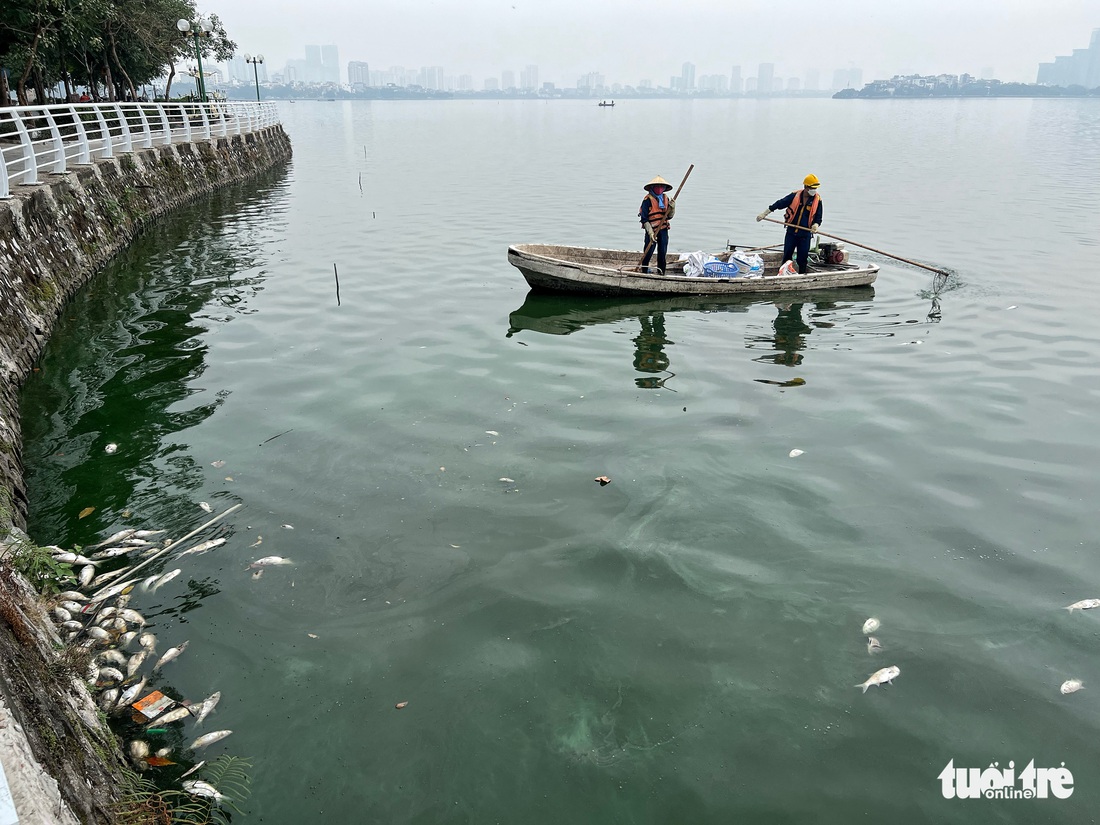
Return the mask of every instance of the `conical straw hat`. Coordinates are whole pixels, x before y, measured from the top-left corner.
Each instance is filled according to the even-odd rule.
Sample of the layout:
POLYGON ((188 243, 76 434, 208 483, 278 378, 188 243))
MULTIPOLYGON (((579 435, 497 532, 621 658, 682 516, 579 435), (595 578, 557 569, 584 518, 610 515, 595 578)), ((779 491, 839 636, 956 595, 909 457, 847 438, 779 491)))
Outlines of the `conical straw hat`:
POLYGON ((658 175, 645 185, 644 189, 648 191, 652 191, 651 187, 658 185, 664 185, 667 189, 671 190, 672 187, 670 183, 658 175))

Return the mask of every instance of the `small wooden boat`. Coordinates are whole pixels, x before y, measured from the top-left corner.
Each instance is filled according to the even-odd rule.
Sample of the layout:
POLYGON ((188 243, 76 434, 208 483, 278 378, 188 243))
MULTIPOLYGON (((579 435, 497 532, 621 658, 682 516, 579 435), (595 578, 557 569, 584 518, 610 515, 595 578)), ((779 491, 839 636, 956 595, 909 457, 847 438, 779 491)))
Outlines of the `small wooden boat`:
POLYGON ((604 107, 612 107, 616 106, 614 101, 607 102, 609 101, 601 101, 597 106, 604 107))
MULTIPOLYGON (((868 286, 875 281, 880 267, 868 262, 810 265, 808 274, 779 275, 782 253, 770 250, 759 253, 764 261, 763 277, 693 277, 685 275, 683 262, 674 259, 680 256, 669 252, 668 271, 663 274, 648 274, 639 270, 640 252, 635 250, 619 250, 539 244, 519 244, 508 247, 508 261, 518 268, 533 289, 612 296, 627 295, 721 295, 743 293, 769 293, 868 286)), ((731 252, 714 256, 727 263, 731 252)))

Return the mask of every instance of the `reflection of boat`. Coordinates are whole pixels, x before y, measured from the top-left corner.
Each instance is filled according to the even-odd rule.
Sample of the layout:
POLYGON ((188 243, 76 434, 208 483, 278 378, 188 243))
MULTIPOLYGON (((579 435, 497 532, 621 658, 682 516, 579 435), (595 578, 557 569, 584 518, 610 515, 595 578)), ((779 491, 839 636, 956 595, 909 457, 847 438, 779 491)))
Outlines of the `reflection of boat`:
MULTIPOLYGON (((531 291, 527 296, 522 306, 511 313, 509 335, 525 330, 554 335, 567 335, 590 326, 657 314, 691 311, 700 312, 746 312, 754 305, 773 303, 771 298, 751 294, 718 296, 683 295, 654 299, 619 299, 595 297, 582 298, 566 297, 559 294, 531 291)), ((813 289, 797 295, 798 302, 821 304, 870 300, 874 298, 874 288, 869 286, 860 288, 832 289, 813 289)))
MULTIPOLYGON (((508 247, 508 261, 519 269, 531 287, 546 290, 603 295, 715 295, 801 291, 829 288, 843 288, 870 285, 875 281, 879 267, 874 264, 857 262, 841 264, 811 265, 807 275, 777 275, 782 255, 775 251, 762 251, 765 277, 690 277, 683 274, 683 262, 669 261, 667 274, 646 274, 639 271, 640 252, 633 251, 537 244, 519 244, 508 247)), ((727 261, 730 253, 723 253, 715 257, 727 261)))

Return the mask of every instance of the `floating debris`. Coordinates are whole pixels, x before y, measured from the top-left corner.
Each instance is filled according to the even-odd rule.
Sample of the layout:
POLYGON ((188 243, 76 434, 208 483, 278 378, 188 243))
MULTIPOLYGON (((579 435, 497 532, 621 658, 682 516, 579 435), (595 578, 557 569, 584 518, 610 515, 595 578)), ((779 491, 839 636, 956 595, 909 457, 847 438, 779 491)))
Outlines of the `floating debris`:
POLYGON ((513 484, 516 483, 515 480, 507 477, 502 477, 498 479, 500 482, 513 484))
POLYGON ((177 764, 177 763, 163 756, 150 756, 145 760, 147 764, 153 767, 159 767, 173 765, 177 764))
POLYGON ((104 450, 106 454, 110 455, 116 453, 118 449, 118 445, 115 443, 110 443, 106 445, 104 450))
POLYGON ((863 635, 869 636, 879 629, 881 625, 880 621, 874 617, 870 617, 864 623, 862 629, 863 635))
POLYGON ((211 466, 215 468, 221 468, 225 466, 226 462, 223 460, 216 460, 211 462, 211 466))
POLYGON ((1066 695, 1074 693, 1084 688, 1082 681, 1078 679, 1071 679, 1064 682, 1060 687, 1061 694, 1066 695))
POLYGON ((187 771, 181 774, 181 779, 186 777, 194 773, 202 768, 206 764, 206 760, 202 760, 187 771))
POLYGON ((319 635, 311 633, 307 633, 307 636, 312 639, 317 639, 319 635))
POLYGON ((594 481, 599 483, 601 486, 605 486, 611 482, 610 477, 606 476, 599 476, 594 479, 594 481))
POLYGON ((881 669, 872 674, 865 682, 855 685, 862 688, 864 694, 870 686, 880 685, 884 685, 889 683, 900 675, 900 668, 896 666, 891 666, 881 669))
POLYGON ((485 434, 491 435, 492 436, 499 437, 500 433, 496 431, 490 430, 489 431, 485 431, 485 434))
POLYGON ((256 540, 253 544, 249 545, 250 549, 252 547, 256 547, 261 545, 263 540, 262 535, 258 535, 256 540))
POLYGON ((792 449, 789 454, 789 458, 795 458, 800 456, 804 454, 804 451, 800 449, 792 449))
POLYGON ((94 512, 96 508, 94 507, 86 507, 80 511, 78 515, 78 519, 82 519, 88 516, 94 512))
POLYGON ((282 529, 290 530, 294 530, 295 529, 293 525, 289 524, 283 524, 281 525, 282 529))
POLYGON ((403 709, 410 703, 407 701, 400 701, 402 702, 398 702, 395 706, 396 709, 403 709))

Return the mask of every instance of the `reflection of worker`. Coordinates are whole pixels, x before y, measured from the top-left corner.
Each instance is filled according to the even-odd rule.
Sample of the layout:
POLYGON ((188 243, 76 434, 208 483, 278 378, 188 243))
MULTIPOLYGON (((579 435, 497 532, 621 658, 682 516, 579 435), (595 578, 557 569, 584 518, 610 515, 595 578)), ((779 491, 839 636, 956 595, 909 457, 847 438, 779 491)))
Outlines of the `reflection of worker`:
POLYGON ((661 177, 657 176, 643 187, 649 192, 642 202, 638 215, 646 233, 644 244, 645 253, 640 266, 647 271, 654 247, 657 249, 657 265, 662 275, 666 270, 666 260, 669 222, 675 214, 675 201, 666 193, 671 189, 671 185, 661 177))
POLYGON ((818 231, 823 215, 823 210, 819 190, 819 179, 814 175, 809 173, 804 180, 804 188, 795 191, 772 204, 756 218, 761 222, 768 214, 778 209, 785 209, 785 223, 794 225, 787 228, 784 241, 783 262, 793 259, 794 254, 797 250, 798 273, 805 275, 808 271, 808 257, 812 235, 818 231))
POLYGON ((777 351, 772 359, 777 364, 788 366, 799 366, 802 362, 802 351, 806 345, 804 336, 812 331, 812 327, 806 324, 802 315, 802 303, 776 304, 778 311, 774 324, 774 346, 777 351))
MULTIPOLYGON (((671 361, 663 350, 664 345, 673 343, 666 337, 663 313, 656 313, 652 316, 643 316, 639 318, 641 328, 640 333, 634 340, 635 346, 634 368, 639 372, 652 373, 661 373, 667 371, 671 361)), ((664 379, 650 378, 637 378, 636 383, 639 388, 661 388, 664 379)))

